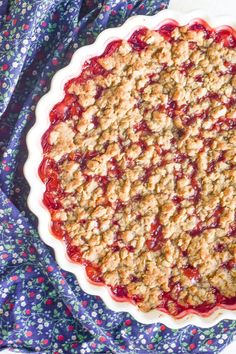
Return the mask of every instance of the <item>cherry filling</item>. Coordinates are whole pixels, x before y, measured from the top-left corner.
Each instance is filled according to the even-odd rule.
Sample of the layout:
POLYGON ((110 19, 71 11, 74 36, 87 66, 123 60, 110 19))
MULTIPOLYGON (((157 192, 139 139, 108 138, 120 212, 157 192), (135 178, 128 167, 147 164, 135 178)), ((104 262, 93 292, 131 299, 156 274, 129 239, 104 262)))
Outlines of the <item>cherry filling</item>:
POLYGON ((205 229, 202 225, 202 223, 198 223, 196 227, 188 233, 192 236, 197 236, 201 234, 205 229))
POLYGON ((185 75, 187 75, 189 70, 194 67, 194 62, 193 64, 190 60, 190 62, 186 62, 182 64, 182 68, 180 72, 185 75))
POLYGON ((45 184, 47 182, 50 175, 52 171, 58 171, 58 166, 54 160, 48 158, 44 158, 41 163, 39 167, 39 168, 38 172, 41 179, 45 184))
POLYGON ((188 267, 183 269, 183 271, 184 275, 191 279, 195 280, 199 280, 200 279, 200 275, 198 269, 194 268, 190 266, 188 267))
POLYGON ((143 296, 139 295, 132 295, 134 296, 130 297, 132 303, 136 304, 143 301, 144 300, 143 296))
POLYGON ((103 190, 103 192, 106 192, 107 186, 109 182, 109 180, 107 176, 95 176, 95 180, 96 180, 103 190))
POLYGON ((49 152, 50 152, 50 151, 52 147, 53 146, 49 143, 49 139, 51 132, 54 128, 54 126, 50 126, 50 127, 43 135, 41 140, 41 144, 43 149, 43 153, 45 154, 49 152))
POLYGON ((115 40, 117 41, 112 41, 112 42, 108 44, 104 52, 101 56, 102 57, 108 57, 112 55, 120 46, 122 44, 122 40, 115 40))
POLYGON ((92 119, 92 121, 91 121, 94 126, 95 129, 97 129, 99 125, 99 118, 96 116, 95 115, 92 119))
MULTIPOLYGON (((67 253, 70 259, 77 263, 82 263, 85 267, 88 278, 96 284, 104 284, 101 267, 85 260, 79 247, 72 245, 71 240, 64 227, 64 222, 56 220, 57 213, 62 207, 62 199, 65 195, 60 183, 59 174, 61 164, 66 160, 78 162, 84 178, 88 182, 94 179, 102 189, 104 198, 110 178, 123 179, 125 174, 115 157, 110 160, 107 176, 90 176, 85 174, 88 162, 100 154, 96 151, 92 151, 82 154, 79 150, 66 155, 58 162, 46 157, 41 162, 38 172, 41 179, 46 185, 43 201, 52 216, 51 232, 57 237, 65 240, 67 247, 67 253)), ((93 58, 85 62, 80 75, 68 82, 65 86, 65 96, 63 100, 55 105, 50 113, 51 125, 42 138, 42 148, 45 155, 51 151, 52 146, 49 142, 50 133, 58 123, 71 119, 76 123, 80 118, 84 110, 80 104, 77 96, 68 92, 72 84, 83 83, 100 75, 106 77, 110 71, 103 68, 99 62, 99 58, 109 57, 119 49, 123 40, 116 40, 109 44, 102 55, 93 58)), ((163 166, 167 163, 165 155, 174 148, 175 153, 174 162, 181 165, 189 161, 189 165, 192 165, 192 172, 189 177, 195 194, 187 199, 175 195, 172 199, 179 213, 183 201, 192 201, 196 212, 201 193, 200 183, 197 177, 198 173, 198 168, 196 163, 192 161, 190 157, 175 148, 179 138, 184 138, 185 129, 176 129, 176 135, 171 141, 172 146, 170 150, 164 150, 161 145, 155 144, 156 151, 161 158, 161 162, 158 162, 157 167, 163 166)), ((183 123, 188 126, 195 123, 198 118, 205 120, 208 116, 208 110, 192 116, 189 113, 189 105, 183 105, 178 107, 178 103, 170 97, 167 103, 154 108, 166 114, 174 120, 180 115, 187 117, 183 123)), ((206 23, 192 23, 189 28, 194 31, 204 31, 206 39, 211 37, 217 42, 221 42, 225 47, 236 48, 236 41, 230 29, 215 31, 208 28, 206 23)), ((163 292, 162 297, 163 302, 161 308, 165 311, 170 311, 170 307, 174 308, 171 313, 179 314, 191 306, 178 304, 178 297, 181 290, 181 284, 170 282, 170 292, 163 292)), ((161 250, 165 243, 163 232, 163 226, 157 216, 151 227, 150 232, 147 236, 146 247, 153 252, 161 250)), ((199 222, 195 228, 188 233, 193 237, 199 235, 205 230, 219 227, 220 217, 224 209, 219 205, 209 218, 207 223, 199 222)), ((134 132, 141 135, 136 143, 141 147, 143 154, 148 147, 147 141, 153 133, 144 118, 134 126, 134 132)), ((134 51, 138 52, 145 51, 148 46, 144 38, 147 33, 148 28, 141 28, 134 32, 128 41, 134 51)), ((143 301, 143 297, 139 295, 132 296, 128 293, 127 286, 118 285, 110 288, 114 297, 135 303, 143 301)), ((212 304, 204 303, 193 308, 202 313, 207 312, 217 305, 222 304, 235 304, 236 298, 228 299, 215 290, 216 302, 212 304)), ((112 223, 118 230, 114 236, 114 242, 110 247, 113 252, 119 252, 123 247, 130 253, 135 252, 135 248, 129 244, 121 246, 120 227, 119 222, 113 218, 112 223)), ((211 130, 222 131, 236 128, 236 119, 222 117, 210 128, 211 130)), ((163 25, 156 31, 170 42, 174 42, 173 31, 179 25, 173 21, 163 25)), ((189 265, 181 270, 183 274, 194 282, 201 278, 199 270, 189 265)), ((217 158, 209 163, 207 167, 207 173, 211 175, 217 168, 217 164, 225 160, 225 152, 221 151, 217 158)), ((129 204, 117 199, 115 203, 105 202, 104 204, 114 207, 116 213, 120 212, 129 204)), ((236 75, 236 65, 225 60, 223 74, 236 75)), ((149 180, 156 165, 152 165, 144 170, 143 177, 139 179, 146 184, 149 180)), ((198 104, 207 99, 214 101, 221 101, 221 96, 213 92, 200 99, 196 99, 198 104)), ((187 76, 194 65, 189 59, 181 67, 181 73, 187 76)), ((229 271, 236 267, 234 260, 230 260, 221 265, 229 271)), ((95 130, 100 127, 99 117, 95 116, 90 120, 95 130)), ((104 95, 104 89, 98 86, 94 99, 98 100, 104 95)), ((184 177, 182 167, 174 172, 176 181, 184 177)), ((150 74, 147 86, 155 84, 157 78, 157 74, 150 74)), ((234 223, 230 228, 228 236, 236 237, 236 224, 234 223)), ((236 104, 235 98, 231 98, 225 104, 228 110, 236 104)), ((223 252, 226 246, 222 243, 215 245, 215 252, 223 252)), ((209 138, 205 139, 201 138, 204 143, 203 151, 206 147, 210 147, 213 140, 209 138)), ((127 146, 123 138, 119 138, 119 144, 123 154, 127 146)), ((196 74, 194 81, 200 83, 204 81, 204 76, 196 74)), ((133 168, 136 164, 135 159, 129 159, 127 168, 133 168)), ((141 282, 142 278, 133 275, 130 279, 133 283, 141 282)), ((142 195, 138 195, 131 198, 131 202, 136 202, 142 199, 142 195)), ((140 109, 142 101, 142 91, 135 107, 140 109)), ((77 222, 84 228, 89 219, 82 219, 77 222)), ((189 42, 190 49, 197 48, 197 43, 189 42)), ((136 217, 138 223, 143 217, 139 213, 136 217)), ((104 142, 104 150, 106 150, 110 142, 104 142)), ((168 70, 168 64, 163 64, 163 70, 168 70)), ((188 251, 182 252, 184 257, 188 257, 188 251)), ((150 113, 148 108, 144 113, 150 113)))
POLYGON ((137 143, 141 148, 143 152, 144 151, 148 148, 146 147, 148 147, 146 141, 140 139, 137 143))
POLYGON ((130 281, 136 283, 140 281, 141 279, 135 276, 131 276, 130 280, 132 280, 130 281))
POLYGON ((51 225, 51 230, 56 237, 60 239, 64 238, 65 234, 65 231, 63 229, 63 223, 60 221, 53 221, 51 225))
POLYGON ((55 192, 62 193, 61 187, 58 178, 58 174, 54 172, 50 172, 52 173, 48 176, 46 186, 46 190, 49 192, 55 192))
POLYGON ((211 130, 214 130, 218 131, 222 130, 222 131, 226 130, 227 131, 232 129, 236 129, 236 118, 229 119, 225 118, 224 119, 220 119, 212 126, 211 130))
POLYGON ((115 243, 110 246, 110 247, 113 253, 120 251, 120 246, 116 243, 115 243))
POLYGON ((174 160, 175 162, 180 163, 184 162, 187 158, 187 155, 182 153, 177 152, 175 157, 174 160))
POLYGON ((236 223, 234 224, 230 227, 230 229, 228 235, 228 236, 233 237, 235 237, 236 235, 236 223))
POLYGON ((116 287, 111 287, 111 291, 112 291, 114 295, 120 298, 127 298, 128 294, 127 287, 123 286, 114 286, 116 287))
POLYGON ((195 161, 193 164, 192 162, 193 171, 191 177, 191 182, 194 192, 194 196, 193 196, 189 199, 192 199, 194 202, 195 205, 199 200, 200 198, 201 188, 199 186, 199 182, 197 180, 197 173, 198 171, 197 164, 195 161))
POLYGON ((226 246, 224 244, 220 243, 218 244, 214 247, 214 248, 216 252, 223 252, 226 248, 226 246))
POLYGON ((236 262, 233 260, 231 260, 222 264, 223 268, 226 268, 227 270, 231 270, 236 267, 236 262))
POLYGON ((180 197, 176 195, 176 196, 173 197, 172 200, 176 205, 180 204, 183 200, 184 199, 180 197))
POLYGON ((223 42, 224 46, 230 48, 236 48, 236 39, 233 35, 230 29, 223 29, 225 30, 220 30, 215 33, 215 41, 218 43, 223 42))
POLYGON ((169 312, 171 309, 171 313, 175 315, 177 315, 184 311, 188 306, 187 304, 183 305, 178 303, 177 299, 178 299, 179 294, 182 289, 180 284, 178 283, 173 283, 171 279, 169 286, 171 290, 168 292, 163 292, 162 295, 162 302, 161 309, 165 312, 169 312))
POLYGON ((134 126, 134 130, 135 132, 139 132, 140 131, 144 133, 149 134, 151 133, 151 131, 147 124, 145 120, 142 120, 142 121, 138 123, 138 124, 134 126))
POLYGON ((223 151, 221 151, 217 159, 210 162, 210 164, 209 164, 207 169, 207 173, 211 173, 215 171, 217 163, 225 161, 225 152, 223 151))
POLYGON ((50 120, 52 124, 54 124, 60 121, 64 121, 74 116, 80 117, 83 110, 81 106, 78 101, 78 99, 75 95, 67 94, 64 98, 60 103, 56 104, 50 113, 50 120))
POLYGON ((109 175, 114 177, 114 176, 118 179, 122 178, 124 172, 123 171, 119 166, 118 163, 115 158, 112 158, 110 161, 110 162, 112 166, 108 172, 109 175))
POLYGON ((135 251, 135 247, 131 245, 127 245, 126 248, 128 251, 128 252, 133 253, 135 251))
POLYGON ((211 37, 213 34, 214 36, 214 32, 208 27, 207 23, 204 22, 202 23, 197 22, 193 24, 188 27, 192 30, 197 32, 202 31, 205 33, 205 39, 207 39, 211 37))
POLYGON ((144 36, 145 36, 148 30, 147 28, 142 28, 140 29, 135 31, 132 35, 128 41, 131 46, 133 50, 138 51, 140 51, 146 48, 147 47, 147 43, 141 38, 144 36))
POLYGON ((202 75, 198 75, 196 76, 195 77, 195 81, 198 82, 203 82, 203 76, 202 75))
MULTIPOLYGON (((66 95, 66 96, 70 96, 69 92, 68 91, 72 84, 74 83, 76 84, 83 83, 100 75, 106 77, 109 72, 100 65, 98 61, 99 57, 100 58, 104 56, 103 55, 96 57, 95 57, 86 61, 82 67, 82 71, 79 77, 70 80, 66 83, 64 88, 66 95)), ((114 51, 119 47, 115 45, 114 51)), ((112 51, 112 42, 110 45, 112 51)), ((108 54, 105 55, 108 56, 108 54)))
POLYGON ((155 251, 159 250, 163 247, 164 241, 163 237, 162 226, 158 218, 157 217, 155 221, 151 226, 151 231, 150 229, 151 239, 146 240, 146 245, 149 250, 155 251))
POLYGON ((209 227, 212 228, 220 227, 219 226, 220 216, 221 216, 224 210, 224 208, 223 207, 219 205, 215 210, 211 218, 212 221, 209 227))
POLYGON ((168 23, 163 25, 157 30, 166 40, 170 41, 172 37, 172 33, 177 26, 178 26, 177 22, 173 21, 173 23, 168 23))
POLYGON ((108 73, 108 72, 103 66, 102 67, 98 61, 98 58, 100 57, 95 57, 85 62, 83 69, 84 67, 84 69, 81 74, 77 79, 71 79, 70 86, 73 81, 74 80, 76 84, 77 83, 81 83, 85 82, 90 79, 92 79, 97 76, 100 75, 105 77, 108 73))
POLYGON ((146 183, 149 179, 152 174, 153 168, 154 167, 149 167, 144 169, 144 174, 142 178, 142 181, 146 183))
POLYGON ((81 263, 82 259, 82 255, 79 247, 77 246, 73 246, 69 241, 67 244, 67 253, 70 259, 74 261, 74 262, 81 263))
POLYGON ((94 282, 97 283, 104 283, 104 280, 102 276, 101 275, 101 271, 100 267, 94 264, 90 263, 91 264, 86 265, 85 270, 86 268, 86 273, 89 279, 94 282))
POLYGON ((87 152, 84 154, 79 154, 76 156, 76 160, 79 164, 80 162, 80 168, 83 172, 84 169, 86 169, 88 161, 92 159, 98 155, 99 153, 96 151, 89 151, 91 152, 87 152))
MULTIPOLYGON (((127 300, 135 304, 139 302, 143 301, 143 297, 139 295, 135 295, 131 296, 128 294, 128 291, 126 286, 122 286, 118 285, 119 286, 110 287, 112 295, 117 301, 127 301, 127 300)), ((133 282, 138 282, 139 280, 138 278, 134 277, 133 278, 133 282)))
POLYGON ((236 73, 236 64, 233 64, 229 62, 225 61, 224 64, 227 68, 228 69, 227 72, 228 74, 235 75, 236 73))
POLYGON ((168 103, 167 108, 166 110, 169 117, 174 118, 176 114, 177 106, 177 105, 176 101, 172 100, 171 99, 168 103))
POLYGON ((183 178, 184 176, 183 169, 181 168, 178 170, 175 169, 174 172, 174 177, 177 182, 178 180, 183 178))
POLYGON ((197 236, 199 235, 206 230, 211 229, 213 229, 219 227, 219 225, 220 217, 223 211, 223 208, 220 206, 218 206, 210 218, 211 222, 209 225, 205 225, 201 222, 199 222, 195 228, 188 233, 192 236, 197 236))

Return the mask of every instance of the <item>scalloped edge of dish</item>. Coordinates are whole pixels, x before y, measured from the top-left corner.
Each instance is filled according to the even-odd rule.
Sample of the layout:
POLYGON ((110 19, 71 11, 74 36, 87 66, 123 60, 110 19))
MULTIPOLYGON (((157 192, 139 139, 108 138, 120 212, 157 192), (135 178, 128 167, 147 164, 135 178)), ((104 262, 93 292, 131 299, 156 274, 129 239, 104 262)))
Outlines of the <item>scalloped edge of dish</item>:
POLYGON ((24 166, 24 174, 30 186, 30 192, 28 198, 28 205, 30 209, 38 218, 38 231, 41 238, 46 244, 54 249, 56 260, 61 268, 74 274, 76 277, 81 288, 87 293, 93 295, 100 296, 108 308, 116 312, 127 312, 132 315, 134 319, 144 324, 151 324, 156 322, 160 322, 173 329, 181 328, 187 325, 195 325, 201 327, 210 327, 225 319, 236 320, 236 310, 229 306, 221 306, 213 308, 213 310, 206 314, 194 313, 194 310, 186 310, 185 314, 181 318, 177 318, 167 313, 155 309, 146 313, 142 312, 134 305, 128 302, 119 302, 113 299, 107 286, 100 286, 90 283, 87 277, 84 267, 78 263, 74 263, 67 255, 65 242, 56 238, 52 233, 50 229, 51 218, 48 210, 43 204, 42 199, 45 187, 38 174, 38 167, 43 158, 43 153, 41 145, 41 139, 43 134, 48 128, 50 124, 49 114, 54 105, 63 99, 64 95, 64 86, 67 81, 80 74, 83 64, 87 60, 95 56, 102 54, 107 44, 116 39, 128 39, 135 30, 141 27, 156 28, 165 22, 173 20, 178 22, 181 26, 197 20, 204 20, 210 27, 215 28, 229 26, 235 30, 236 26, 236 20, 228 16, 211 17, 200 10, 193 11, 188 13, 183 13, 167 9, 160 12, 152 16, 144 16, 140 15, 129 18, 122 26, 105 30, 99 35, 93 44, 82 47, 75 51, 69 64, 54 75, 49 92, 41 98, 36 107, 36 122, 27 135, 28 158, 24 166))

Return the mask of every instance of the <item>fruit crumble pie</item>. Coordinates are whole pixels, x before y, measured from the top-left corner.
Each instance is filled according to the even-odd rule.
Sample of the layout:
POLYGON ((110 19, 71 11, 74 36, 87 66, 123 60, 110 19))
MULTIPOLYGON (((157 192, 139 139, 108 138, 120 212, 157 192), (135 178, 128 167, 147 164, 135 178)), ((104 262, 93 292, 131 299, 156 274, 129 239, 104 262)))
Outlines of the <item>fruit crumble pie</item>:
POLYGON ((217 305, 230 305, 236 303, 236 64, 236 40, 234 30, 229 28, 214 30, 199 21, 182 27, 171 21, 156 30, 140 28, 127 40, 117 40, 110 43, 102 54, 85 62, 80 75, 66 83, 64 100, 55 105, 50 114, 50 126, 42 139, 44 158, 39 169, 39 174, 46 187, 43 200, 51 215, 52 222, 51 229, 56 237, 63 238, 67 245, 67 253, 71 260, 84 264, 88 276, 92 282, 109 286, 113 297, 122 301, 130 301, 146 312, 156 308, 176 316, 188 308, 202 313, 207 312, 217 305))

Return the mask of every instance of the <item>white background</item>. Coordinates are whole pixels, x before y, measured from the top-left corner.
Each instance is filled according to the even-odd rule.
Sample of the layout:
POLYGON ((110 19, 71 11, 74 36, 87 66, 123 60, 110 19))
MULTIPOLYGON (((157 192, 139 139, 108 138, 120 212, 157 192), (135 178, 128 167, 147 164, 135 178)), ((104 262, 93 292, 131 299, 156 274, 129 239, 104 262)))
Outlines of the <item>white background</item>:
MULTIPOLYGON (((170 4, 169 8, 170 8, 182 11, 188 11, 198 9, 202 9, 211 14, 212 15, 227 15, 236 16, 236 0, 170 0, 170 4)), ((235 341, 220 354, 232 354, 236 353, 236 337, 235 341)), ((1 352, 1 354, 11 354, 13 353, 6 350, 1 352)))
POLYGON ((188 11, 192 10, 201 9, 206 10, 209 14, 214 15, 227 15, 236 16, 236 0, 170 0, 170 3, 169 8, 170 8, 182 11, 188 11))

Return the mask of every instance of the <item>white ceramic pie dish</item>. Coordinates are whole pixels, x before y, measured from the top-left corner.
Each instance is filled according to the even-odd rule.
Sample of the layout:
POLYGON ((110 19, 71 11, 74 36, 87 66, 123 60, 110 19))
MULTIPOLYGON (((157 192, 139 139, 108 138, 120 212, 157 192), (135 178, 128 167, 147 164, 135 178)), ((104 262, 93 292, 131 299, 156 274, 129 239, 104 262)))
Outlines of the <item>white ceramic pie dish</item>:
POLYGON ((67 81, 79 75, 84 62, 92 57, 102 54, 107 44, 116 39, 128 39, 135 30, 143 26, 150 28, 156 28, 161 24, 167 20, 175 20, 181 25, 187 24, 193 20, 200 19, 205 21, 213 28, 221 27, 226 25, 236 28, 236 20, 227 16, 221 17, 212 17, 200 11, 196 11, 188 13, 182 13, 170 10, 165 10, 153 16, 135 16, 127 20, 124 25, 118 28, 107 29, 100 34, 92 45, 86 46, 77 50, 74 54, 69 65, 57 72, 52 79, 51 87, 49 92, 41 98, 36 108, 36 122, 27 135, 27 144, 29 155, 24 167, 24 174, 30 186, 30 191, 28 199, 28 205, 31 210, 38 218, 38 229, 41 239, 48 245, 54 249, 57 262, 60 267, 70 272, 74 273, 82 289, 88 294, 100 296, 103 300, 107 307, 114 311, 122 311, 130 313, 137 321, 147 324, 158 322, 163 323, 171 328, 179 328, 187 325, 192 324, 202 327, 209 327, 214 325, 224 319, 229 319, 236 320, 236 310, 233 310, 219 307, 215 309, 213 313, 206 317, 192 313, 189 309, 186 316, 178 319, 166 313, 157 310, 153 310, 147 313, 140 312, 137 307, 130 303, 126 302, 118 302, 111 297, 108 287, 95 285, 89 282, 83 266, 70 260, 67 255, 65 242, 54 237, 50 229, 50 224, 51 218, 48 210, 42 201, 45 187, 38 174, 38 168, 43 158, 43 153, 41 145, 41 138, 50 125, 49 114, 54 105, 62 100, 64 96, 64 86, 67 81))

